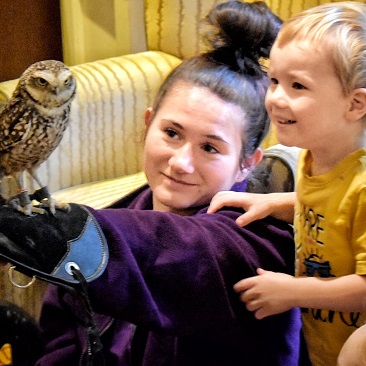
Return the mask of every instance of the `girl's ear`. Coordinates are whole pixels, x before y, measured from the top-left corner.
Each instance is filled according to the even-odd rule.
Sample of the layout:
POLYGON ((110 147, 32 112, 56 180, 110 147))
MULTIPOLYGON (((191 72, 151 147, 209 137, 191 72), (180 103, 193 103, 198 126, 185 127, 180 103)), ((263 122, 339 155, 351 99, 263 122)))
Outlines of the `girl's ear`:
POLYGON ((352 121, 357 121, 361 119, 366 113, 366 89, 364 88, 360 88, 353 90, 350 96, 350 106, 347 112, 346 111, 346 116, 347 120, 352 121))
POLYGON ((259 164, 263 157, 263 152, 261 148, 259 148, 255 150, 255 151, 251 156, 244 159, 241 165, 241 169, 238 172, 236 183, 241 182, 245 179, 247 178, 247 177, 255 167, 259 164))
POLYGON ((154 108, 150 107, 145 111, 145 127, 148 128, 153 118, 154 112, 153 113, 153 109, 154 108))

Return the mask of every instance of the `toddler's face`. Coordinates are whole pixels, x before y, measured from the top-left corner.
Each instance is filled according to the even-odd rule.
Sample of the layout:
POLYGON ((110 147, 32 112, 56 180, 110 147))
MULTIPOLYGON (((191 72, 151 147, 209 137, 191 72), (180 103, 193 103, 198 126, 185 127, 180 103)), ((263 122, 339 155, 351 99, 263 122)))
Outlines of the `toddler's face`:
POLYGON ((312 150, 334 148, 338 143, 342 144, 342 140, 347 132, 349 124, 346 119, 345 114, 349 106, 349 98, 343 93, 341 84, 337 76, 329 55, 331 51, 326 47, 315 47, 311 41, 297 41, 293 40, 279 47, 277 41, 271 50, 269 72, 271 83, 266 98, 266 106, 272 121, 276 128, 279 141, 285 145, 296 146, 312 150))

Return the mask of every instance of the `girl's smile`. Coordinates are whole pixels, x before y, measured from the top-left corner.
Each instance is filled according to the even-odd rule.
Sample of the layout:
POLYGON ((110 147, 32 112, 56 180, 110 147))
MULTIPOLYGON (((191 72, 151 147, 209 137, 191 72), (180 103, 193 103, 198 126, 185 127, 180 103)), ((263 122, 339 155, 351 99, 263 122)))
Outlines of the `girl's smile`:
POLYGON ((240 108, 222 100, 206 88, 191 85, 180 82, 165 98, 157 112, 148 109, 146 116, 147 131, 145 145, 144 161, 146 174, 153 193, 154 210, 169 211, 184 214, 210 202, 211 198, 220 190, 229 190, 235 183, 245 179, 239 159, 242 143, 242 125, 244 121, 244 114, 240 108))

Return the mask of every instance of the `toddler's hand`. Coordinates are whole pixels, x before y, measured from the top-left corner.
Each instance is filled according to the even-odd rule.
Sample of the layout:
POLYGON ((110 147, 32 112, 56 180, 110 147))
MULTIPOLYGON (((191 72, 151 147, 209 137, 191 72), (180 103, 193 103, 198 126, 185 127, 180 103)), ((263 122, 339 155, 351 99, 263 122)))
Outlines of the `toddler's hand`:
POLYGON ((294 307, 293 302, 293 293, 294 277, 286 274, 267 271, 259 268, 257 271, 258 276, 247 278, 240 281, 234 286, 234 290, 240 294, 240 299, 245 303, 248 310, 253 311, 257 319, 262 319, 268 316, 284 312, 294 307))
POLYGON ((258 220, 271 215, 279 219, 290 223, 293 221, 293 217, 295 197, 295 192, 261 194, 253 193, 227 191, 223 191, 216 194, 213 198, 208 209, 207 213, 214 213, 224 206, 229 207, 236 207, 243 208, 246 212, 237 218, 236 223, 242 227, 247 225, 254 221, 258 220))

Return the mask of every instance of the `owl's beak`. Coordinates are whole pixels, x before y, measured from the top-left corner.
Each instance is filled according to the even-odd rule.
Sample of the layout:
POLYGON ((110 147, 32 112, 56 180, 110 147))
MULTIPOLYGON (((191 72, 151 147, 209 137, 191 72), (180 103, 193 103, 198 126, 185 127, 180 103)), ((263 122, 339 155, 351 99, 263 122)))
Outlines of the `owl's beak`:
POLYGON ((56 95, 60 92, 60 90, 59 86, 57 86, 53 88, 52 91, 53 94, 56 95))

